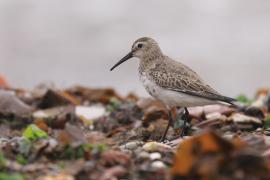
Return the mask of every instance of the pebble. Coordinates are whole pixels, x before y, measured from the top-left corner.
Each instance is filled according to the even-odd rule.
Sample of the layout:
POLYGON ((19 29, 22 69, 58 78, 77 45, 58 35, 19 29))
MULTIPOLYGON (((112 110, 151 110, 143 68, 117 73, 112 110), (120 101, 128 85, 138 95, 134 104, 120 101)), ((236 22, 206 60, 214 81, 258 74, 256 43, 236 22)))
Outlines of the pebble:
POLYGON ((36 179, 41 180, 51 180, 56 179, 71 180, 75 180, 75 178, 71 175, 63 173, 59 173, 61 174, 53 175, 49 175, 41 176, 36 179))
POLYGON ((210 113, 206 115, 206 119, 209 120, 222 119, 220 118, 224 119, 224 116, 226 119, 226 116, 223 115, 219 112, 212 112, 214 113, 210 113))
POLYGON ((32 108, 28 105, 26 104, 16 96, 15 92, 12 91, 8 91, 0 89, 0 100, 1 98, 0 105, 0 112, 4 114, 8 114, 11 113, 18 116, 29 114, 32 112, 32 108))
POLYGON ((260 108, 251 106, 250 107, 246 107, 244 110, 245 115, 259 118, 260 119, 264 119, 265 117, 263 112, 260 108))
POLYGON ((161 161, 155 161, 151 164, 151 168, 154 170, 157 170, 166 168, 166 165, 161 161))
POLYGON ((270 128, 268 128, 264 130, 264 134, 267 136, 270 136, 270 128))
POLYGON ((167 151, 172 149, 171 146, 164 144, 156 142, 149 142, 145 144, 144 144, 142 148, 144 150, 148 152, 161 151, 167 151))
POLYGON ((216 119, 208 119, 204 121, 198 123, 198 125, 197 123, 195 127, 200 128, 213 127, 222 125, 223 121, 222 123, 222 119, 214 118, 216 119))
POLYGON ((263 129, 262 128, 258 128, 254 131, 258 134, 264 134, 265 133, 263 129))
POLYGON ((188 108, 189 114, 194 117, 198 118, 202 116, 204 112, 204 110, 203 106, 200 106, 196 107, 192 107, 188 108))
POLYGON ((124 145, 120 146, 120 149, 122 149, 135 150, 143 144, 143 142, 141 141, 131 141, 133 142, 129 142, 124 145))
POLYGON ((252 124, 237 124, 237 128, 243 130, 253 130, 254 128, 252 124))
POLYGON ((213 113, 219 113, 224 115, 225 114, 230 114, 235 111, 234 109, 223 105, 206 105, 208 106, 204 106, 204 111, 205 115, 207 115, 213 113))
POLYGON ((90 121, 95 120, 102 117, 103 116, 104 116, 106 112, 105 107, 101 106, 93 105, 95 106, 76 106, 75 110, 75 114, 79 117, 83 118, 82 119, 90 121))
POLYGON ((33 113, 33 117, 36 118, 47 118, 50 116, 43 111, 37 111, 33 113))
POLYGON ((45 151, 48 153, 52 152, 57 146, 58 145, 58 141, 52 138, 51 137, 48 141, 48 145, 45 151))
POLYGON ((232 121, 236 123, 250 123, 260 125, 262 125, 262 121, 260 119, 253 117, 237 113, 234 114, 227 119, 230 121, 232 121))
POLYGON ((150 159, 150 154, 148 152, 144 151, 143 151, 138 154, 138 158, 143 159, 150 159))
POLYGON ((153 153, 151 153, 150 156, 151 161, 152 160, 156 160, 161 159, 161 154, 157 152, 153 153))
POLYGON ((270 155, 270 149, 267 149, 267 150, 263 152, 262 156, 267 157, 269 157, 270 155))
POLYGON ((57 116, 61 113, 65 113, 63 112, 67 111, 67 107, 63 106, 58 106, 60 107, 55 107, 43 110, 40 110, 36 111, 32 114, 34 118, 38 119, 41 118, 41 119, 48 118, 53 118, 57 116))
POLYGON ((132 154, 132 151, 128 149, 121 149, 121 151, 127 154, 132 154))
POLYGON ((231 134, 228 133, 226 134, 223 135, 223 136, 225 139, 232 140, 234 136, 234 134, 230 133, 231 134))
POLYGON ((151 98, 141 98, 137 103, 137 105, 139 108, 144 110, 144 115, 143 119, 144 123, 147 123, 151 121, 151 120, 155 120, 164 116, 164 114, 165 116, 167 111, 165 106, 164 105, 164 104, 157 100, 155 100, 151 98))
POLYGON ((264 136, 264 141, 266 145, 270 146, 270 137, 268 136, 264 136))

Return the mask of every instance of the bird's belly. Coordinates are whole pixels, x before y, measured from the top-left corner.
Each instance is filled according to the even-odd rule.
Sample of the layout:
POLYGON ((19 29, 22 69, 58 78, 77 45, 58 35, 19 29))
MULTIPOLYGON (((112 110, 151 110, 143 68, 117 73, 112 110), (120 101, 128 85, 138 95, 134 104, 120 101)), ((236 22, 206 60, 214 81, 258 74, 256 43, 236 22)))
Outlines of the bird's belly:
POLYGON ((141 80, 145 88, 149 94, 155 98, 160 100, 165 104, 171 107, 176 107, 174 106, 183 107, 187 107, 200 106, 213 104, 217 104, 218 102, 202 98, 190 95, 183 93, 170 90, 164 88, 157 85, 153 82, 144 77, 141 77, 141 80))
POLYGON ((158 99, 162 101, 166 104, 171 107, 177 106, 182 107, 190 107, 208 105, 213 104, 217 104, 217 102, 215 101, 210 100, 194 96, 183 93, 170 90, 167 90, 163 88, 158 90, 157 91, 158 95, 156 96, 157 98, 158 99))

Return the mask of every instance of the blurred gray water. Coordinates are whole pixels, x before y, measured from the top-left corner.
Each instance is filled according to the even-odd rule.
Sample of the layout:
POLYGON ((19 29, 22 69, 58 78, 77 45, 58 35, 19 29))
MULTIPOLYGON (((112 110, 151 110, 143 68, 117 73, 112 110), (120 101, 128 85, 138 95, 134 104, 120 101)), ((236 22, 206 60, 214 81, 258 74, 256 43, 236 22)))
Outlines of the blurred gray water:
POLYGON ((243 92, 251 96, 258 87, 270 87, 270 0, 181 0, 173 0, 169 1, 155 0, 142 1, 134 0, 116 0, 112 1, 94 0, 0 0, 0 74, 4 74, 12 85, 18 87, 31 88, 41 82, 49 81, 55 82, 59 87, 65 87, 75 84, 82 84, 87 86, 104 87, 110 86, 118 89, 121 93, 126 94, 129 90, 142 95, 146 94, 137 77, 138 60, 134 59, 124 64, 113 72, 108 71, 110 67, 129 51, 134 40, 142 36, 150 36, 156 39, 165 53, 188 65, 199 73, 209 84, 226 95, 233 96, 243 92))

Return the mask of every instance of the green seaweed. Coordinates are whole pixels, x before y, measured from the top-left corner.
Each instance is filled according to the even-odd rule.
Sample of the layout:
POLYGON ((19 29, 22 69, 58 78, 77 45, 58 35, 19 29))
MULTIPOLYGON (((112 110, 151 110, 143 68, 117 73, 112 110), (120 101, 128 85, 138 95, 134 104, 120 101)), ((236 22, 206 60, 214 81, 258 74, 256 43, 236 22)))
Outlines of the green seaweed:
POLYGON ((264 128, 270 128, 270 114, 265 118, 264 123, 264 128))
POLYGON ((48 138, 48 136, 46 132, 42 130, 34 124, 30 124, 32 125, 29 125, 23 133, 23 137, 25 137, 25 138, 30 140, 33 141, 43 138, 48 138))
POLYGON ((236 99, 238 101, 244 104, 248 105, 252 103, 254 101, 250 99, 246 96, 247 95, 241 94, 237 96, 236 99))
POLYGON ((16 173, 10 174, 2 172, 0 172, 0 180, 24 180, 25 178, 20 174, 16 173))

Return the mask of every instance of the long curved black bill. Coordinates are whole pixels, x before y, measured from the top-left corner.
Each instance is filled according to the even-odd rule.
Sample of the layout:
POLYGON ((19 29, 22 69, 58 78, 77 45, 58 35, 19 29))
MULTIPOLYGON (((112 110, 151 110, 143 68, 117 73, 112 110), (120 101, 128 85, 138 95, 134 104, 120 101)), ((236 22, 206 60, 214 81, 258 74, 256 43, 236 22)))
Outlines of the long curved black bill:
POLYGON ((129 53, 118 62, 109 70, 112 71, 115 69, 115 68, 129 59, 133 57, 133 52, 132 51, 129 53))

